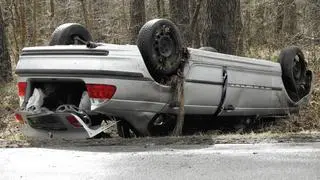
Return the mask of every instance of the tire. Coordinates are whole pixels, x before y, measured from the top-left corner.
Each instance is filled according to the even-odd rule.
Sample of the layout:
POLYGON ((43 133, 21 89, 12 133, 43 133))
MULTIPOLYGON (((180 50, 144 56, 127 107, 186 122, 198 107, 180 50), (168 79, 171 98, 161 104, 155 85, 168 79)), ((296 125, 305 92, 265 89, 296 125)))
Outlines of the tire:
POLYGON ((139 137, 139 135, 133 128, 129 123, 124 120, 119 120, 121 121, 117 122, 116 126, 117 128, 117 132, 120 137, 124 138, 128 138, 139 137))
POLYGON ((140 30, 137 40, 137 45, 149 72, 156 81, 164 77, 168 77, 176 72, 180 66, 181 62, 182 40, 178 28, 171 21, 164 19, 153 19, 155 20, 148 21, 140 30))
POLYGON ((151 136, 166 136, 170 135, 173 131, 176 125, 176 119, 177 119, 176 115, 166 114, 158 114, 154 116, 154 117, 149 123, 148 127, 148 131, 149 131, 151 136))
POLYGON ((282 71, 282 78, 283 82, 288 94, 293 101, 297 101, 301 99, 301 96, 305 94, 304 89, 305 88, 300 85, 305 84, 306 78, 307 67, 304 55, 301 50, 297 47, 290 47, 281 51, 278 62, 279 61, 280 62, 282 71))
POLYGON ((200 47, 199 49, 201 50, 213 52, 218 52, 215 48, 211 47, 200 47))
POLYGON ((67 24, 63 24, 56 28, 55 30, 52 34, 51 40, 49 44, 50 46, 57 45, 63 45, 80 44, 84 44, 81 42, 75 41, 74 38, 75 37, 77 36, 84 41, 92 41, 92 37, 88 30, 83 26, 79 24, 75 23, 65 23, 67 24))

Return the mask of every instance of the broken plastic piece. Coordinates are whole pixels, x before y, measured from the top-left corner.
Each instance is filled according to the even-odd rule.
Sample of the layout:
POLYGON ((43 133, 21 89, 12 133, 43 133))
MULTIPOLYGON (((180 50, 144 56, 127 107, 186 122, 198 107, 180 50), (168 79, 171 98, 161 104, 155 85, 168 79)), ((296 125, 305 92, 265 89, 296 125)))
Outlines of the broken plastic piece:
MULTIPOLYGON (((109 125, 105 124, 102 124, 99 128, 95 129, 93 129, 89 128, 86 124, 81 118, 74 114, 72 114, 84 128, 87 132, 90 138, 91 138, 97 135, 113 126, 118 122, 116 121, 113 123, 109 125)), ((115 120, 115 118, 110 117, 111 120, 115 120)))
POLYGON ((35 111, 41 109, 42 106, 44 102, 45 95, 42 91, 41 89, 35 88, 32 95, 29 99, 27 104, 26 109, 27 110, 35 111))
POLYGON ((91 109, 91 105, 90 98, 87 91, 84 91, 82 94, 81 101, 80 99, 79 109, 85 111, 90 111, 91 109))

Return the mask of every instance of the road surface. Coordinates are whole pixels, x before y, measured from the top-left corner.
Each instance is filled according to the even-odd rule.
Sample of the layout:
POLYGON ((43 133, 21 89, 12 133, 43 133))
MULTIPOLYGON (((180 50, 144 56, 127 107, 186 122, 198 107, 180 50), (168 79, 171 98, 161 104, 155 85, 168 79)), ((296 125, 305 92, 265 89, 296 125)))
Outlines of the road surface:
POLYGON ((320 179, 320 143, 306 143, 304 144, 251 144, 233 145, 231 144, 207 146, 200 145, 194 146, 173 146, 169 147, 161 146, 146 146, 142 147, 126 146, 106 146, 67 148, 32 148, 0 149, 0 179, 27 179, 34 180, 39 179, 43 180, 52 179, 56 180, 69 179, 79 180, 84 179, 96 180, 107 179, 184 179, 284 179, 320 179))

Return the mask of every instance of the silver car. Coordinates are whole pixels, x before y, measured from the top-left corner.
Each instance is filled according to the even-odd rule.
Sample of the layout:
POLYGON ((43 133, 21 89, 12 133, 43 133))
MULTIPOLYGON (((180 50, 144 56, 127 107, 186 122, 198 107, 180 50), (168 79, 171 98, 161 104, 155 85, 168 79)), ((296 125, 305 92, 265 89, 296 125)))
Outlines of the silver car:
POLYGON ((274 62, 224 54, 216 52, 213 48, 205 47, 198 49, 183 47, 178 29, 173 23, 165 19, 155 19, 146 23, 141 29, 138 36, 137 45, 118 45, 92 42, 91 34, 82 26, 74 23, 64 24, 60 26, 54 31, 49 46, 30 47, 24 48, 16 68, 20 101, 20 109, 16 114, 16 119, 23 124, 23 131, 26 136, 37 137, 83 138, 96 137, 112 125, 104 122, 111 120, 116 123, 119 135, 123 137, 156 135, 160 132, 170 132, 174 126, 179 112, 179 100, 175 91, 178 79, 182 80, 184 91, 184 112, 186 116, 209 116, 213 121, 218 117, 243 117, 252 119, 265 117, 284 116, 298 111, 299 106, 307 102, 310 93, 312 78, 312 73, 308 68, 302 51, 296 47, 291 47, 283 50, 279 57, 279 62, 274 62))

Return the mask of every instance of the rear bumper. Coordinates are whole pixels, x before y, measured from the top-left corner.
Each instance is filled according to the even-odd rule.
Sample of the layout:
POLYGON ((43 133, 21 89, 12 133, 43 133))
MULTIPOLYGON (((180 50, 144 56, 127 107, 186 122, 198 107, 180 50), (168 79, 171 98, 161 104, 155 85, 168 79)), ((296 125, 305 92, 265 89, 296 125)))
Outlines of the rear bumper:
POLYGON ((88 134, 83 127, 75 131, 57 131, 51 130, 35 129, 31 127, 27 124, 25 124, 22 128, 22 133, 26 136, 31 138, 44 139, 50 139, 54 138, 55 139, 82 139, 89 138, 88 134))
POLYGON ((22 132, 28 137, 45 138, 56 138, 77 139, 92 138, 98 134, 109 128, 109 127, 97 125, 91 127, 91 122, 80 118, 77 114, 66 112, 58 112, 46 111, 39 113, 35 113, 23 111, 19 111, 21 112, 16 112, 22 116, 23 122, 22 132), (70 121, 70 116, 71 118, 72 121, 70 121))

